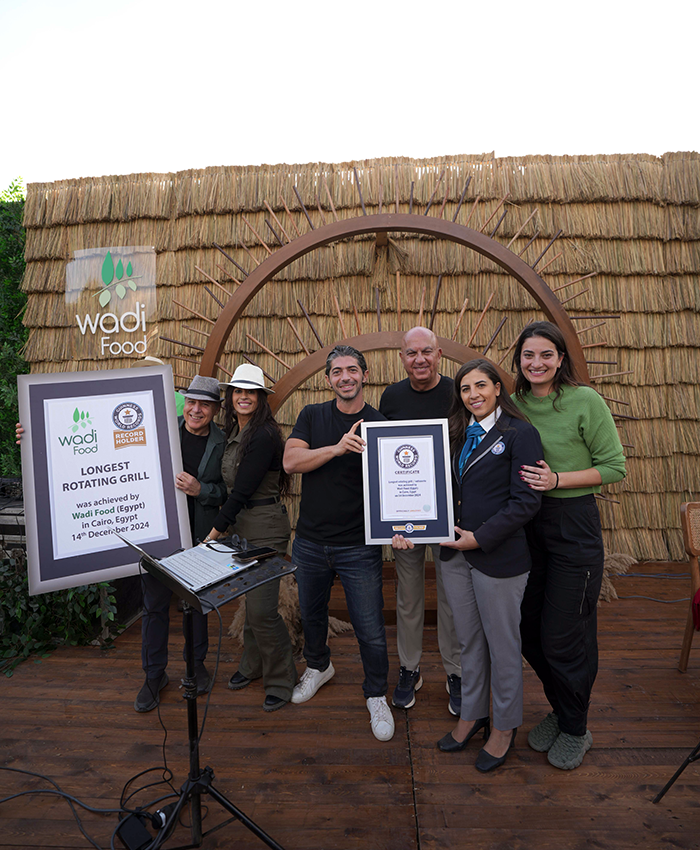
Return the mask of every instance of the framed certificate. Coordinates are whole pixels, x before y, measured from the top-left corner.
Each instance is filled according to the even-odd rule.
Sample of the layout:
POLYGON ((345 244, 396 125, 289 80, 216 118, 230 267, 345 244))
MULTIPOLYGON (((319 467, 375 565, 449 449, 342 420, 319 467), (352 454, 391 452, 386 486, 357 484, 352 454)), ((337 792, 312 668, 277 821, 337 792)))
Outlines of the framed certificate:
POLYGON ((139 566, 132 550, 112 532, 118 531, 139 544, 148 543, 153 557, 164 557, 191 545, 186 498, 175 486, 175 475, 182 467, 171 367, 160 366, 137 369, 18 376, 20 419, 26 431, 21 442, 27 540, 27 555, 30 595, 137 574, 139 566))
POLYGON ((448 428, 446 419, 361 423, 361 435, 367 444, 362 456, 364 494, 365 540, 367 544, 390 544, 393 536, 398 533, 418 543, 439 543, 454 539, 454 526, 448 428))

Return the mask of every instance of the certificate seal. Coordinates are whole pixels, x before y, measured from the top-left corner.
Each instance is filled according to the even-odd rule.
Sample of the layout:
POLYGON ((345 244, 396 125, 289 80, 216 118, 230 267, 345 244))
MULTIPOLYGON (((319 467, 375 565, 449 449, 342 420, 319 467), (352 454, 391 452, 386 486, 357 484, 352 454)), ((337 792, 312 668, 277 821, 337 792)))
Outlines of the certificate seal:
POLYGON ((406 523, 405 526, 405 532, 409 534, 413 533, 414 529, 414 525, 411 523, 406 523))
POLYGON ((418 460, 419 456, 417 449, 413 446, 409 444, 404 444, 397 448, 394 454, 394 459, 397 465, 404 469, 409 469, 415 466, 418 460))
POLYGON ((137 404, 130 402, 125 402, 120 404, 113 410, 112 417, 113 423, 119 430, 126 431, 130 431, 135 429, 140 426, 143 421, 144 416, 142 408, 137 404))
POLYGON ((491 448, 491 453, 495 455, 499 455, 503 453, 505 449, 504 443, 498 442, 491 448))

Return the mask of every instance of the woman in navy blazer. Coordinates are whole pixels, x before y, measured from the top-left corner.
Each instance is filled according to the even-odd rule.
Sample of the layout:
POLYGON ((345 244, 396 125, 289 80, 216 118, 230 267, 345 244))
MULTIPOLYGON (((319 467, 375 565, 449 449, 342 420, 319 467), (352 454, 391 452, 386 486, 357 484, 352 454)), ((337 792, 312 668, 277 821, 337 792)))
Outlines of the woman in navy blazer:
POLYGON ((449 419, 455 505, 455 540, 440 547, 440 565, 461 648, 462 684, 462 710, 455 729, 438 741, 438 747, 447 753, 462 750, 478 730, 484 729, 485 746, 477 756, 475 766, 484 773, 503 764, 522 719, 523 690, 520 633, 520 606, 531 563, 523 526, 540 510, 540 496, 523 482, 521 468, 543 455, 539 436, 502 387, 497 370, 488 360, 478 359, 462 365, 455 378, 454 395, 449 419), (493 697, 493 725, 488 714, 491 693, 493 697))

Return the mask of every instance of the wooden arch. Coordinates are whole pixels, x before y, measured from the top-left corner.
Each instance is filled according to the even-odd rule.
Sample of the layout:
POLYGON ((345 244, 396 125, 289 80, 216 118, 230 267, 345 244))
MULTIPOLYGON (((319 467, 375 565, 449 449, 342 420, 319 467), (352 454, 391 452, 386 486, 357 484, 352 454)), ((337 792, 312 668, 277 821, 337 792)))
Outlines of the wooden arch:
MULTIPOLYGON (((519 282, 531 294, 550 320, 558 326, 566 341, 575 378, 589 383, 588 367, 578 336, 563 306, 537 273, 519 257, 495 240, 479 232, 456 223, 425 216, 401 214, 381 214, 336 221, 306 233, 275 251, 254 270, 238 288, 224 307, 210 334, 200 365, 200 375, 217 376, 217 365, 231 331, 250 301, 277 273, 302 256, 327 244, 356 236, 392 232, 407 232, 433 236, 462 244, 495 262, 519 282)), ((328 349, 323 349, 304 359, 278 382, 280 393, 274 404, 277 409, 293 390, 323 367, 328 349)), ((362 351, 400 347, 402 334, 394 332, 363 335, 346 341, 362 351)), ((448 358, 458 360, 482 355, 443 338, 440 345, 448 358), (462 350, 453 357, 450 353, 454 346, 462 350)))

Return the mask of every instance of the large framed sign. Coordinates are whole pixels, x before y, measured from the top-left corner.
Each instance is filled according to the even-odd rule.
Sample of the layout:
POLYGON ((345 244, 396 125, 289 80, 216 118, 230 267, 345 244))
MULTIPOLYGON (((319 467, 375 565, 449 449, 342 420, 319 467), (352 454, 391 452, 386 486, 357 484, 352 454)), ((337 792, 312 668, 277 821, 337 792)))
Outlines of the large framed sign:
POLYGON ((175 475, 182 470, 182 464, 171 368, 164 366, 78 373, 22 375, 18 377, 20 419, 25 430, 21 443, 30 594, 34 594, 136 574, 139 569, 132 550, 112 533, 116 530, 139 544, 149 543, 149 551, 155 558, 166 557, 181 547, 191 546, 186 496, 175 487, 175 475))
POLYGON ((446 419, 361 423, 361 435, 367 444, 362 456, 363 472, 365 525, 365 539, 367 544, 388 544, 396 533, 419 543, 438 543, 454 539, 454 527, 448 429, 446 419))

